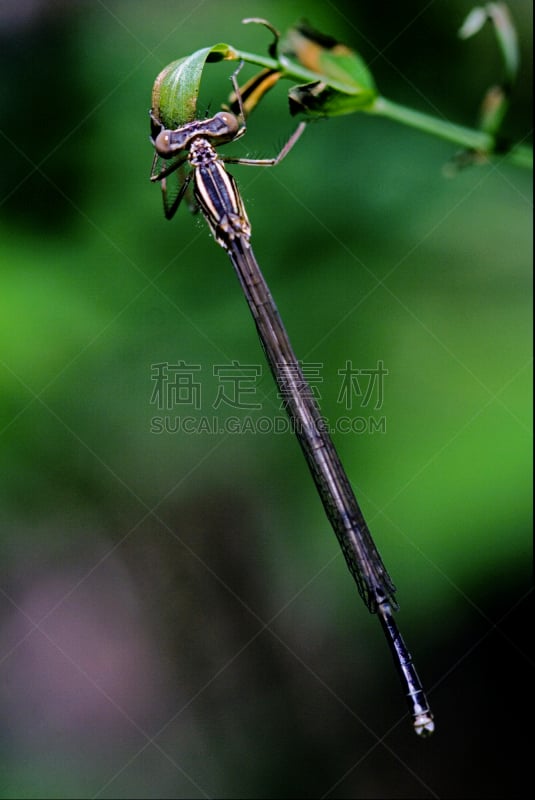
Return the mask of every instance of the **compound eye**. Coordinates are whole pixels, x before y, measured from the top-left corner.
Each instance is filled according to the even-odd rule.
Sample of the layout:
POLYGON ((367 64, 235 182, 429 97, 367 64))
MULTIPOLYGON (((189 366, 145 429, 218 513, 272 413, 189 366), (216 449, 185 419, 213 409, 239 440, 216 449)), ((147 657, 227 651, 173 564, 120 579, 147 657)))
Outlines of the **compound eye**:
POLYGON ((227 130, 229 135, 234 135, 238 131, 239 127, 238 121, 235 115, 229 112, 219 112, 216 116, 223 122, 227 130))
POLYGON ((165 130, 161 130, 154 140, 154 146, 158 154, 159 155, 164 158, 169 157, 172 153, 170 144, 169 131, 165 130))

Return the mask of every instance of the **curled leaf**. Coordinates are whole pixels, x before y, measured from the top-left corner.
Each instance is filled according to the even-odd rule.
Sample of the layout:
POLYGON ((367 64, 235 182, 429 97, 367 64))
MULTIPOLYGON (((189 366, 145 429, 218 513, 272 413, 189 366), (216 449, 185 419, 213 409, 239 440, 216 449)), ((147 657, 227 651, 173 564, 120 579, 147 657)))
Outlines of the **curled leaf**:
POLYGON ((315 82, 291 88, 288 93, 290 112, 293 116, 300 113, 318 117, 335 116, 353 113, 358 110, 363 110, 369 107, 375 96, 368 93, 362 93, 357 95, 347 94, 333 88, 323 81, 315 82))
POLYGON ((278 56, 278 46, 280 38, 280 33, 269 21, 263 18, 251 17, 253 18, 246 18, 242 20, 242 24, 248 24, 252 23, 261 25, 265 27, 273 34, 274 38, 268 48, 268 52, 271 57, 276 59, 278 56))
POLYGON ((165 128, 173 130, 197 118, 197 101, 201 79, 206 63, 224 60, 236 60, 238 57, 235 50, 228 44, 220 43, 213 46, 198 50, 189 56, 173 61, 160 72, 155 81, 152 92, 152 102, 151 109, 153 114, 165 128))
POLYGON ((289 30, 280 44, 281 56, 296 61, 308 70, 318 75, 318 81, 292 88, 289 93, 291 114, 302 113, 317 116, 331 116, 349 113, 369 108, 377 96, 377 90, 371 73, 363 60, 357 53, 335 39, 314 29, 307 22, 301 22, 289 30), (347 87, 347 92, 339 90, 340 83, 347 87), (339 86, 332 86, 335 81, 339 86))
MULTIPOLYGON (((273 63, 267 65, 267 59, 261 60, 248 53, 237 51, 237 55, 244 60, 265 65, 264 69, 239 88, 244 112, 246 116, 252 111, 267 92, 282 78, 299 76, 309 81, 288 91, 291 114, 302 113, 307 116, 333 116, 371 109, 378 95, 372 75, 360 56, 345 45, 313 28, 306 22, 301 22, 290 28, 283 38, 271 23, 262 18, 247 18, 242 22, 264 25, 275 37, 267 49, 273 63)), ((237 113, 240 105, 236 96, 233 92, 229 100, 229 108, 237 113)))

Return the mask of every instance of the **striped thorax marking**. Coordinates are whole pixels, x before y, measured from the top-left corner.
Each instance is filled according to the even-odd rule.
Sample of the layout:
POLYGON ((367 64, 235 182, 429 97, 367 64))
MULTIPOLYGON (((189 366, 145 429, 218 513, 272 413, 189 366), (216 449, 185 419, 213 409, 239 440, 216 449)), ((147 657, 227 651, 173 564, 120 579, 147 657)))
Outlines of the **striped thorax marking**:
POLYGON ((188 157, 194 172, 194 186, 195 196, 209 224, 213 234, 220 245, 227 247, 229 242, 236 238, 240 238, 248 243, 250 238, 251 228, 246 212, 234 179, 226 170, 215 149, 205 138, 198 137, 191 144, 188 157))

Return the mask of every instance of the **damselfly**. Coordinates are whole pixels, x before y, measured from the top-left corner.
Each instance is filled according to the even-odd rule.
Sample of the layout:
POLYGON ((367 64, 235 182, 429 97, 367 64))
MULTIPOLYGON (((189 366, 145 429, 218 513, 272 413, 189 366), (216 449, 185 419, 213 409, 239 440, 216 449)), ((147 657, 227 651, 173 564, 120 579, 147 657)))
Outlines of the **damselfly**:
POLYGON ((314 397, 295 354, 273 299, 251 248, 251 227, 234 178, 226 170, 225 163, 265 166, 275 166, 286 156, 304 131, 305 124, 301 123, 277 156, 271 159, 228 158, 218 156, 215 146, 237 140, 246 132, 245 117, 235 73, 231 78, 240 110, 239 117, 227 110, 207 119, 189 122, 174 130, 167 129, 160 123, 157 108, 151 110, 152 140, 155 150, 151 180, 161 182, 165 216, 169 219, 174 215, 192 179, 194 197, 208 223, 216 241, 228 254, 237 274, 250 309, 269 365, 285 405, 329 520, 337 536, 348 566, 363 600, 370 612, 377 613, 404 686, 416 733, 422 737, 430 735, 434 729, 433 718, 421 683, 393 616, 396 609, 395 588, 378 552, 314 397), (189 166, 189 171, 175 197, 168 193, 166 179, 172 172, 189 166), (168 163, 160 169, 161 159, 168 163))

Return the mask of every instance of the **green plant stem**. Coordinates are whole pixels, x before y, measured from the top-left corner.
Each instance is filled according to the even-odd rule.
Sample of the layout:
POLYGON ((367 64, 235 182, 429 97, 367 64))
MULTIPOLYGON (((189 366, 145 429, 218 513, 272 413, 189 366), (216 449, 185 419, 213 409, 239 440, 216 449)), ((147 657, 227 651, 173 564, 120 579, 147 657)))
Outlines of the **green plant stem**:
MULTIPOLYGON (((471 149, 492 155, 496 145, 496 139, 490 134, 461 126, 406 107, 380 96, 378 96, 367 113, 372 113, 386 117, 455 143, 466 149, 471 149)), ((531 148, 521 145, 515 145, 503 157, 519 166, 533 169, 533 153, 531 148)))
POLYGON ((485 132, 475 130, 449 122, 409 108, 378 96, 368 112, 380 115, 458 144, 466 148, 486 152, 492 150, 494 143, 493 137, 485 132))
MULTIPOLYGON (((266 68, 280 71, 284 78, 305 82, 307 83, 318 82, 322 80, 322 75, 300 66, 294 62, 282 57, 278 60, 239 50, 232 49, 237 59, 266 68)), ((361 92, 360 88, 343 83, 329 77, 326 80, 331 87, 347 95, 357 95, 361 92)))
MULTIPOLYGON (((491 134, 461 126, 406 107, 378 95, 370 108, 362 110, 391 119, 452 142, 466 149, 472 149, 492 157, 502 157, 511 163, 524 168, 533 169, 533 153, 531 148, 523 145, 515 145, 506 153, 493 154, 496 147, 496 139, 491 134)), ((286 59, 277 60, 240 50, 233 50, 236 58, 262 67, 281 71, 286 79, 309 82, 322 81, 321 75, 300 66, 294 62, 286 59)), ((358 88, 327 77, 326 82, 333 88, 348 95, 358 95, 360 90, 358 88)))

